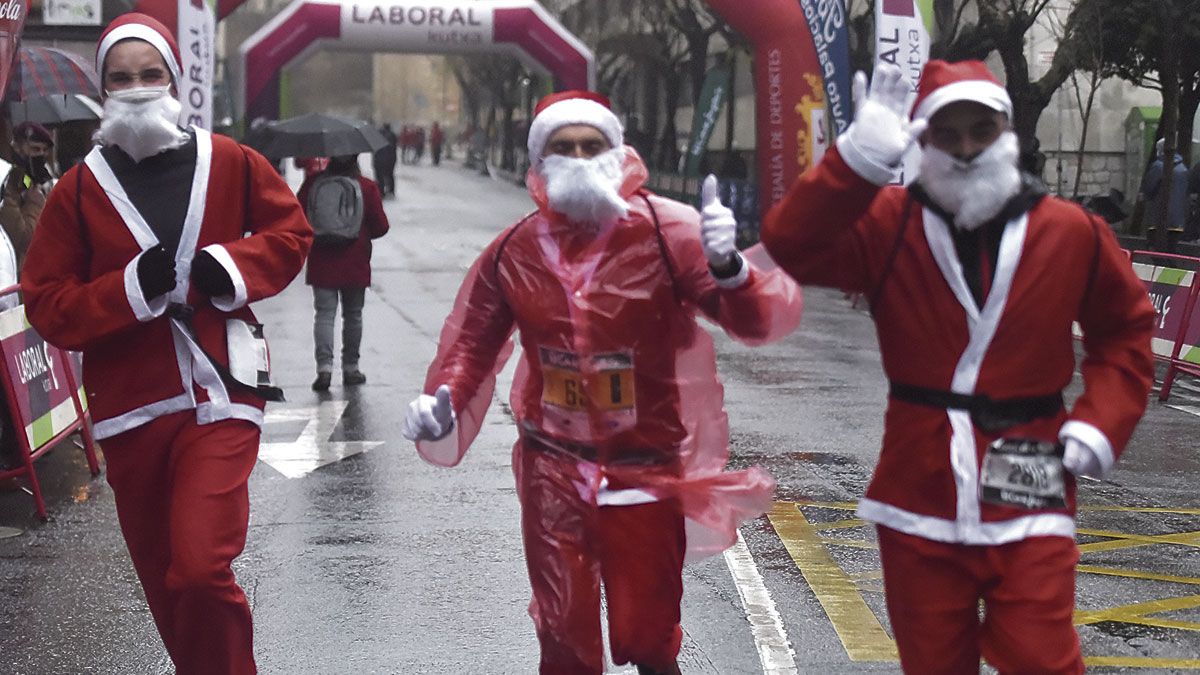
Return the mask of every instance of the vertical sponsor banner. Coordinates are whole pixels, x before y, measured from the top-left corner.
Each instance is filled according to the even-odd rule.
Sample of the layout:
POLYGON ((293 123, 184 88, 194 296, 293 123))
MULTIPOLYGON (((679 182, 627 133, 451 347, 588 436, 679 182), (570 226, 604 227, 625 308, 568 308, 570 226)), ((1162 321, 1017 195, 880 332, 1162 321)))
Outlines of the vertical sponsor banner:
POLYGON ((763 215, 780 200, 797 177, 818 160, 828 143, 825 112, 825 90, 820 66, 802 6, 795 0, 707 0, 710 7, 753 44, 755 57, 757 177, 760 191, 759 208, 763 215))
MULTIPOLYGON (((928 22, 932 21, 932 0, 876 0, 876 63, 887 62, 899 66, 913 88, 913 99, 924 66, 929 57, 931 31, 928 22)), ((919 147, 914 144, 905 155, 902 169, 893 182, 900 184, 909 184, 915 177, 919 168, 921 152, 919 147)))
POLYGON ((846 0, 800 0, 809 29, 823 79, 827 110, 833 125, 834 136, 840 135, 853 120, 853 105, 851 91, 851 77, 849 55, 849 39, 846 0))
POLYGON ((17 49, 26 19, 28 8, 27 0, 3 0, 0 4, 0 92, 6 91, 17 49))
POLYGON ((700 96, 694 110, 692 130, 687 148, 685 169, 684 174, 690 176, 698 176, 701 162, 726 100, 731 97, 731 71, 729 67, 721 65, 710 69, 706 76, 700 96))
POLYGON ((216 18, 214 8, 205 0, 178 0, 178 19, 177 37, 181 53, 182 81, 179 85, 179 92, 182 105, 181 123, 211 130, 213 118, 213 89, 215 73, 215 34, 216 18))

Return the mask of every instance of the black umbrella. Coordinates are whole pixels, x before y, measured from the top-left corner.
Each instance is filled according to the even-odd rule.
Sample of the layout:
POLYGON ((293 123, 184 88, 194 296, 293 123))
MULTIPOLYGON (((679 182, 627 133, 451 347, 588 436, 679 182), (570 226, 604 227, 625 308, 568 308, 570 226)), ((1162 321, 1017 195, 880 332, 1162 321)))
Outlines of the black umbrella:
POLYGON ((8 107, 11 120, 15 124, 30 121, 46 125, 56 125, 72 121, 99 120, 102 115, 102 109, 100 105, 86 96, 79 94, 57 95, 36 96, 29 99, 9 102, 8 107))
POLYGON ((387 140, 372 126, 367 122, 318 113, 312 113, 271 123, 249 135, 247 139, 250 145, 271 158, 296 157, 335 157, 371 152, 387 144, 387 140))

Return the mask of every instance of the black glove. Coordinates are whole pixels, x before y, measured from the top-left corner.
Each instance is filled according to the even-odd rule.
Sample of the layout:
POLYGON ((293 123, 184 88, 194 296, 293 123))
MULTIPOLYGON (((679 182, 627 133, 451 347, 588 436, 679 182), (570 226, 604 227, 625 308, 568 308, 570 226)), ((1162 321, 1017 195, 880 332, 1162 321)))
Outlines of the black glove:
POLYGON ((176 278, 175 261, 162 245, 158 245, 142 253, 137 265, 137 276, 144 296, 149 300, 169 292, 176 287, 176 278))
POLYGON ((194 258, 191 269, 191 280, 194 287, 202 293, 210 297, 231 296, 235 293, 233 281, 223 266, 209 252, 201 251, 194 258))

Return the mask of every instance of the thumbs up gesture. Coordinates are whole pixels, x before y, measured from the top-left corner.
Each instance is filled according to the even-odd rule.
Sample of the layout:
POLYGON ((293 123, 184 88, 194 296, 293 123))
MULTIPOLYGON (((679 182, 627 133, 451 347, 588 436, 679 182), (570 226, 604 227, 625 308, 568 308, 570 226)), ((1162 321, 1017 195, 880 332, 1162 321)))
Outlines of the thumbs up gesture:
POLYGON ((732 265, 737 254, 736 243, 736 233, 737 223, 732 211, 722 204, 717 194, 717 178, 710 174, 704 181, 701 188, 701 240, 706 258, 713 269, 719 271, 728 269, 732 265))
POLYGON ((454 428, 454 414, 451 402, 451 392, 448 385, 440 385, 433 396, 422 394, 410 404, 402 427, 402 435, 410 441, 427 440, 439 440, 444 437, 454 428))

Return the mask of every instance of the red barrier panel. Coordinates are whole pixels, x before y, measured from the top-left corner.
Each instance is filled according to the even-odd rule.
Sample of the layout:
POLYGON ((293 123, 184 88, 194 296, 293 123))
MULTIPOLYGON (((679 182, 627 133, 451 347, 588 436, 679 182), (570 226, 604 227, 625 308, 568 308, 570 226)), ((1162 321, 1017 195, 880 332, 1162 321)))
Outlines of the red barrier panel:
POLYGON ((1154 355, 1168 364, 1159 395, 1159 401, 1168 400, 1174 380, 1180 372, 1200 377, 1200 316, 1194 311, 1200 292, 1200 258, 1149 251, 1134 251, 1129 255, 1135 271, 1145 286, 1158 315, 1153 343, 1154 355), (1143 262, 1147 258, 1156 262, 1143 262))
MULTIPOLYGON (((96 477, 100 471, 88 414, 79 384, 81 365, 77 356, 46 343, 26 321, 23 304, 0 312, 0 378, 3 382, 7 406, 22 457, 22 466, 7 470, 0 470, 0 479, 21 476, 27 476, 39 518, 47 518, 46 507, 34 466, 35 461, 71 434, 79 432, 83 439, 83 449, 91 474, 96 477)), ((19 285, 0 290, 0 299, 19 292, 19 285)))

